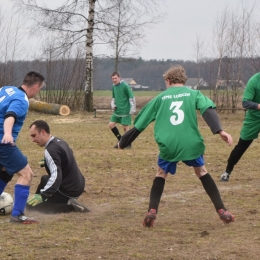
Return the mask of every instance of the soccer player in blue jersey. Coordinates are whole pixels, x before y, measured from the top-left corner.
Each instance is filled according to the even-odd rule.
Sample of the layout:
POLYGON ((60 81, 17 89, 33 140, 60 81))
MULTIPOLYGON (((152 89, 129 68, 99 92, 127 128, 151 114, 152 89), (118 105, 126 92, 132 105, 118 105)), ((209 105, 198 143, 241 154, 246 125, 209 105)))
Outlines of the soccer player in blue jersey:
POLYGON ((16 139, 22 127, 28 111, 29 105, 29 98, 36 96, 44 85, 45 78, 39 73, 31 70, 25 77, 23 81, 22 86, 18 87, 12 86, 5 86, 0 89, 0 141, 1 139, 0 148, 0 194, 2 193, 7 185, 11 180, 15 172, 18 176, 17 182, 14 188, 14 205, 9 222, 17 223, 28 224, 38 223, 38 221, 29 218, 24 215, 25 208, 33 175, 33 173, 28 163, 27 159, 18 148, 16 145, 16 139))

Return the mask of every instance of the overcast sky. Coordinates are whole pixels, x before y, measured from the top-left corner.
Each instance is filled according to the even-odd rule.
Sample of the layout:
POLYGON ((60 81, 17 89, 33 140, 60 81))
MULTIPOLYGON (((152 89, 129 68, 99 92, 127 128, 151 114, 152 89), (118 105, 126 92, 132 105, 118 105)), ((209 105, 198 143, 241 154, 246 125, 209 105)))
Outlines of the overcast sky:
MULTIPOLYGON (((180 59, 185 60, 193 60, 195 51, 194 47, 197 35, 202 39, 206 39, 207 42, 210 42, 209 38, 212 38, 213 27, 216 22, 216 18, 227 8, 231 10, 236 11, 241 5, 241 0, 165 0, 165 6, 161 11, 166 13, 164 19, 160 24, 154 25, 152 29, 147 30, 146 45, 140 50, 140 57, 146 60, 153 59, 171 59, 176 60, 180 59)), ((2 7, 9 6, 13 2, 10 0, 0 0, 2 7)), ((43 0, 47 3, 59 2, 61 0, 43 0)), ((253 0, 246 0, 250 4, 256 2, 253 0)))
MULTIPOLYGON (((147 34, 148 45, 142 51, 140 56, 144 59, 171 59, 176 60, 181 59, 186 60, 190 60, 194 59, 194 45, 196 42, 197 35, 206 41, 212 38, 213 31, 213 27, 216 22, 216 18, 227 8, 234 11, 238 10, 241 5, 241 0, 166 0, 166 6, 167 14, 163 22, 155 26, 151 32, 147 34)), ((254 0, 246 0, 253 4, 254 0)))

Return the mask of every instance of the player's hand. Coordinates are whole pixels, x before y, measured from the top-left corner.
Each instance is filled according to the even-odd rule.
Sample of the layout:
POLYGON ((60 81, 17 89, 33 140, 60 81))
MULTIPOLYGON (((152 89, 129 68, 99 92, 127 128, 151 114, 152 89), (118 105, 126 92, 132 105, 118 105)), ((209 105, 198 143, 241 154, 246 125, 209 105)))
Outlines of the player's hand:
POLYGON ((35 194, 31 196, 30 196, 27 201, 27 204, 31 206, 35 206, 43 202, 42 196, 39 194, 35 194))
POLYGON ((130 116, 131 115, 135 114, 136 110, 137 109, 131 109, 129 112, 130 116))
POLYGON ((15 144, 13 137, 11 134, 4 134, 3 139, 2 137, 1 143, 6 144, 10 143, 10 144, 14 146, 15 144))
POLYGON ((40 160, 39 163, 40 167, 45 167, 45 159, 44 158, 40 160))
POLYGON ((224 131, 220 131, 219 133, 221 138, 222 138, 222 140, 226 142, 231 146, 233 141, 232 136, 224 131))

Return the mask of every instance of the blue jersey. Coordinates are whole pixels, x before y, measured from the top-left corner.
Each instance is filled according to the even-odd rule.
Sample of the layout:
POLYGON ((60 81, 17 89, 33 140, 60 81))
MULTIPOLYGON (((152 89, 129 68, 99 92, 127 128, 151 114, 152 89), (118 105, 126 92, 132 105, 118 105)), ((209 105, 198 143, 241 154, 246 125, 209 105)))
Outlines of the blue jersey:
POLYGON ((27 96, 25 92, 22 90, 16 87, 12 86, 5 86, 1 88, 0 89, 0 140, 2 140, 4 133, 3 125, 4 121, 6 115, 9 114, 13 115, 15 117, 15 121, 14 125, 12 129, 12 134, 14 141, 16 140, 19 133, 21 129, 27 114, 29 106, 29 101, 27 96))

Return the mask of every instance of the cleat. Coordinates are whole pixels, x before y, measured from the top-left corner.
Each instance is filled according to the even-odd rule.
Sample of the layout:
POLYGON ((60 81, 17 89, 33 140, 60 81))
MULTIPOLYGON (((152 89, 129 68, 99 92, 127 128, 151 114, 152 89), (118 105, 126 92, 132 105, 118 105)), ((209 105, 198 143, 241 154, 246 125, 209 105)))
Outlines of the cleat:
POLYGON ((143 226, 146 227, 153 227, 155 219, 156 219, 156 210, 154 209, 150 209, 150 210, 146 215, 143 221, 143 226))
POLYGON ((222 209, 221 209, 217 211, 221 220, 226 224, 231 223, 229 222, 234 222, 234 217, 229 211, 222 209))
POLYGON ((118 144, 116 144, 113 148, 119 149, 118 148, 118 144))
POLYGON ((21 214, 17 216, 12 216, 10 217, 10 221, 11 223, 26 224, 39 224, 39 222, 31 218, 26 217, 24 214, 21 214))
POLYGON ((221 176, 220 181, 223 182, 228 182, 229 180, 230 174, 226 172, 224 172, 221 176))
POLYGON ((71 205, 72 205, 76 213, 77 212, 90 212, 90 210, 85 206, 79 203, 77 200, 73 199, 69 199, 68 203, 66 204, 71 205))

